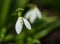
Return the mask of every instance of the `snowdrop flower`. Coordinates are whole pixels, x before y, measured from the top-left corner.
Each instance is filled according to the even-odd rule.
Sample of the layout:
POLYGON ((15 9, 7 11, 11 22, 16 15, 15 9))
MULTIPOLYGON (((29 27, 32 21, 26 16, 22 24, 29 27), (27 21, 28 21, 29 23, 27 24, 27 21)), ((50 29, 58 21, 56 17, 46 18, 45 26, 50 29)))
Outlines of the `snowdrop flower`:
POLYGON ((22 17, 18 17, 17 21, 15 25, 16 33, 19 34, 21 33, 23 26, 24 23, 26 27, 26 28, 30 30, 31 30, 31 26, 30 23, 27 21, 28 20, 22 17))
POLYGON ((31 23, 34 23, 35 19, 37 18, 41 19, 42 18, 41 13, 37 6, 35 6, 35 7, 31 9, 26 13, 24 17, 27 19, 29 19, 31 23))

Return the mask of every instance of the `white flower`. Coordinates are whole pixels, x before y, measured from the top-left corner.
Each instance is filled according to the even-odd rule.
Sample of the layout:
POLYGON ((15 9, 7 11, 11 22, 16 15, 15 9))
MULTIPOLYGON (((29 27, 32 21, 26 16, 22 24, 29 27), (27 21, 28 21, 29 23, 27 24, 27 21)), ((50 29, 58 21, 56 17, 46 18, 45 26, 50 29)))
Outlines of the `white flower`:
POLYGON ((23 17, 19 17, 17 21, 15 27, 17 35, 18 34, 20 34, 22 30, 23 26, 24 23, 27 29, 28 28, 30 30, 31 30, 31 26, 29 22, 24 18, 23 17))
POLYGON ((36 7, 34 7, 34 8, 30 10, 26 13, 24 17, 27 19, 29 19, 31 23, 34 23, 35 19, 37 18, 41 19, 42 18, 40 10, 36 7))

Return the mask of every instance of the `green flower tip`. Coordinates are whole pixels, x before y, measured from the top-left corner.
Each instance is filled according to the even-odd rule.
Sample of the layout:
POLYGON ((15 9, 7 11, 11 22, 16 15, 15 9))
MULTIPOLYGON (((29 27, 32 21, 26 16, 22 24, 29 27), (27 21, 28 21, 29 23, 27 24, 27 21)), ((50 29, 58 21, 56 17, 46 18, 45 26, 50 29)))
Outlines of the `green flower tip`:
POLYGON ((31 8, 29 9, 35 9, 33 8, 37 7, 37 5, 32 3, 30 4, 29 4, 26 6, 31 8))
POLYGON ((24 11, 24 9, 22 8, 17 8, 16 11, 24 11))
POLYGON ((27 5, 28 7, 32 6, 36 6, 37 5, 32 3, 27 5))
POLYGON ((22 11, 25 9, 21 8, 17 8, 16 10, 18 13, 18 17, 21 17, 22 11))

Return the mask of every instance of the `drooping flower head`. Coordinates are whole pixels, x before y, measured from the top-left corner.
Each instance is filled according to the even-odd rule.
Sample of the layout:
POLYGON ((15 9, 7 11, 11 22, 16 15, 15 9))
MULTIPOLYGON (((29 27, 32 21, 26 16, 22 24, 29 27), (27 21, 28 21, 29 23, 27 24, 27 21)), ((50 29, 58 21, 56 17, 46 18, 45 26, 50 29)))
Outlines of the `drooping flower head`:
POLYGON ((31 30, 31 26, 27 19, 26 19, 22 17, 20 17, 21 13, 20 15, 20 12, 18 12, 19 15, 17 16, 19 16, 16 23, 15 26, 16 33, 19 34, 21 33, 23 27, 23 23, 25 25, 27 29, 31 30))
POLYGON ((34 23, 35 19, 37 18, 41 19, 42 17, 41 11, 40 11, 36 5, 29 5, 33 7, 30 7, 30 10, 26 13, 24 17, 27 19, 29 19, 31 23, 34 23))

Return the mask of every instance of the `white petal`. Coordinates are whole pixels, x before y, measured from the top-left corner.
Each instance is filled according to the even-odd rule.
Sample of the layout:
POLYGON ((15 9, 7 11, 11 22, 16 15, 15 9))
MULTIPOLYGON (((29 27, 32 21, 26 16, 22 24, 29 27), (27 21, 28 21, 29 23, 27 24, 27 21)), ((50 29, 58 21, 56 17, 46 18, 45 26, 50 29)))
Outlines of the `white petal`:
POLYGON ((31 14, 30 19, 29 19, 31 23, 34 23, 35 20, 37 16, 36 17, 36 13, 33 9, 33 11, 31 11, 31 14))
POLYGON ((24 18, 28 19, 30 16, 30 11, 29 11, 27 12, 26 13, 24 17, 24 18))
POLYGON ((42 18, 42 15, 40 10, 36 7, 35 9, 37 17, 40 19, 42 18))
POLYGON ((24 23, 27 29, 28 28, 30 30, 31 30, 31 26, 29 22, 24 18, 23 19, 24 23))
POLYGON ((20 34, 22 30, 23 25, 22 22, 22 17, 19 17, 16 23, 15 28, 17 34, 20 34))

